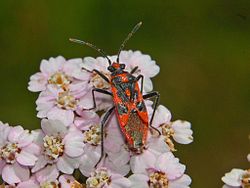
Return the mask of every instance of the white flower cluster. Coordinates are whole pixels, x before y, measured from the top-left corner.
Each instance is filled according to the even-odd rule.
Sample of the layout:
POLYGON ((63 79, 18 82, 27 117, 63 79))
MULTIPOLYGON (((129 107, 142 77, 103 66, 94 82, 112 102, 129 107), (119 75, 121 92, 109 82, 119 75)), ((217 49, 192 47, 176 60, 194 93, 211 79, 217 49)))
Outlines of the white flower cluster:
MULTIPOLYGON (((174 143, 188 144, 193 141, 191 126, 189 122, 181 120, 172 121, 170 111, 161 104, 157 107, 152 124, 154 129, 158 129, 160 134, 155 134, 148 129, 146 144, 139 153, 133 152, 128 146, 127 141, 121 131, 116 115, 112 114, 106 123, 103 133, 101 127, 102 121, 105 115, 113 105, 112 97, 96 93, 96 109, 91 109, 94 105, 92 93, 93 88, 103 89, 111 93, 111 85, 93 70, 97 70, 110 79, 112 75, 108 69, 109 63, 105 58, 101 57, 94 58, 90 57, 67 60, 61 56, 47 60, 42 60, 39 72, 31 76, 28 89, 33 92, 39 92, 39 96, 36 102, 37 106, 37 117, 41 118, 41 129, 31 131, 25 130, 20 126, 11 126, 0 122, 0 173, 6 187, 31 188, 79 188, 83 187, 92 188, 152 188, 156 187, 167 188, 188 188, 191 183, 191 178, 184 173, 186 168, 174 155, 175 147, 174 143), (81 177, 74 175, 79 170, 81 177), (105 155, 101 158, 102 148, 105 155)), ((152 91, 153 87, 151 79, 159 73, 159 67, 149 56, 137 51, 121 51, 120 62, 126 66, 125 71, 129 72, 137 66, 134 76, 144 75, 143 94, 152 91)), ((153 115, 153 102, 145 99, 148 119, 153 115)), ((109 56, 112 62, 116 60, 117 56, 109 56)))

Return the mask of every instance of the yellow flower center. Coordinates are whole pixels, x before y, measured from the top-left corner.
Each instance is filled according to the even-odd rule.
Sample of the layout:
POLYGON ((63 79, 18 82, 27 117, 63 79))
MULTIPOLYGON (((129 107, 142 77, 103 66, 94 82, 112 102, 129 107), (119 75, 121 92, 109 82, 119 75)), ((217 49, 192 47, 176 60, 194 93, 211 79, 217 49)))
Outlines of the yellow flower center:
MULTIPOLYGON (((110 88, 110 84, 107 82, 101 77, 100 76, 99 74, 95 73, 93 73, 93 75, 90 81, 95 88, 104 89, 108 89, 110 88)), ((110 75, 102 72, 106 77, 110 79, 110 75)))
POLYGON ((48 80, 48 83, 51 84, 55 85, 64 89, 66 89, 71 82, 71 81, 70 77, 65 74, 61 72, 57 72, 55 73, 51 76, 50 77, 48 80))
POLYGON ((40 187, 43 188, 60 188, 60 186, 58 182, 57 181, 55 182, 46 182, 42 183, 40 187))
POLYGON ((14 163, 16 159, 16 155, 22 151, 20 150, 22 149, 18 148, 17 144, 13 143, 8 143, 0 149, 0 158, 6 161, 6 163, 12 164, 14 163))
POLYGON ((71 95, 69 91, 62 91, 64 92, 60 92, 58 96, 57 102, 57 106, 63 109, 64 109, 71 110, 69 109, 74 110, 76 108, 77 102, 77 101, 73 95, 71 95))
POLYGON ((245 188, 250 188, 250 169, 248 170, 247 171, 243 176, 241 182, 242 180, 242 187, 245 188))
POLYGON ((158 172, 154 172, 149 175, 149 179, 148 184, 150 188, 168 188, 169 181, 168 180, 165 173, 157 171, 158 172))
POLYGON ((171 138, 172 138, 175 132, 173 128, 172 129, 171 124, 164 124, 162 125, 161 126, 162 130, 162 134, 164 137, 164 139, 166 143, 169 147, 171 151, 176 151, 174 144, 171 138))
POLYGON ((98 169, 93 173, 91 174, 91 178, 90 176, 86 181, 86 184, 87 188, 101 188, 106 185, 109 185, 111 182, 111 178, 107 170, 105 169, 98 169))
POLYGON ((94 125, 92 126, 91 127, 91 128, 83 133, 84 137, 84 142, 87 143, 88 143, 95 146, 99 145, 101 141, 101 129, 99 125, 94 125))
POLYGON ((82 184, 75 180, 71 186, 70 188, 84 188, 84 186, 82 184))
POLYGON ((63 155, 64 149, 64 144, 62 144, 62 138, 60 136, 54 137, 55 136, 50 136, 46 135, 43 139, 44 143, 43 146, 44 144, 44 152, 47 157, 52 160, 56 160, 58 157, 63 155))

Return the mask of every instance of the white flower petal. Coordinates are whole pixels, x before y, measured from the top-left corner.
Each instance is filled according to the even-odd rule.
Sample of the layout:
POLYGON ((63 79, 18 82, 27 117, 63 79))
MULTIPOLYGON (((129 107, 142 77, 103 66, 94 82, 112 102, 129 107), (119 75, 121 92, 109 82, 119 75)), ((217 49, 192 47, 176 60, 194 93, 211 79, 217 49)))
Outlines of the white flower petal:
POLYGON ((159 105, 156 110, 154 118, 152 125, 156 127, 159 127, 161 125, 166 123, 166 124, 170 123, 171 118, 172 116, 170 112, 165 106, 161 105, 159 105))
POLYGON ((172 181, 169 181, 169 188, 189 188, 189 186, 191 183, 191 178, 187 175, 185 174, 179 178, 172 181))
POLYGON ((183 144, 188 144, 192 142, 193 140, 193 136, 192 138, 193 131, 191 129, 191 123, 186 121, 178 120, 173 122, 172 122, 171 126, 174 130, 174 134, 173 137, 176 142, 183 144))
POLYGON ((230 172, 225 174, 226 175, 222 177, 222 181, 226 184, 230 186, 240 187, 241 185, 241 178, 245 172, 244 170, 240 169, 232 169, 230 172))

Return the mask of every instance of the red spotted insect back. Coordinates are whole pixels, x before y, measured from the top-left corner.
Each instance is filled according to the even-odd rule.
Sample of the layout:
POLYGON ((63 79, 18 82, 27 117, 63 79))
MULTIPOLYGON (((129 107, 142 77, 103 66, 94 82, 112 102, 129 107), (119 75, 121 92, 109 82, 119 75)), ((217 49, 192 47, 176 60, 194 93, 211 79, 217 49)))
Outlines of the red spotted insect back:
POLYGON ((86 45, 94 49, 104 56, 108 60, 109 66, 106 68, 110 71, 111 77, 110 79, 108 78, 98 70, 94 69, 93 72, 97 73, 98 75, 111 85, 111 92, 106 90, 97 88, 93 88, 92 92, 94 105, 93 108, 87 109, 90 110, 96 108, 95 91, 103 94, 112 96, 113 100, 114 106, 109 109, 104 116, 101 123, 101 139, 102 143, 101 152, 101 157, 97 165, 104 155, 104 146, 103 142, 104 138, 104 126, 111 114, 115 111, 121 130, 126 140, 129 149, 133 152, 137 153, 141 153, 145 146, 147 142, 147 136, 149 128, 156 130, 160 135, 160 133, 156 128, 152 127, 152 122, 154 117, 155 111, 159 101, 159 93, 155 91, 145 94, 143 94, 143 75, 135 76, 133 75, 139 67, 136 67, 130 72, 125 71, 125 64, 119 63, 119 57, 120 53, 125 46, 127 42, 139 28, 143 24, 140 22, 131 31, 123 42, 119 49, 116 62, 112 62, 108 57, 104 51, 89 43, 76 39, 70 39, 70 41, 86 45), (155 100, 153 106, 153 113, 151 117, 150 122, 149 119, 148 114, 144 100, 145 99, 153 98, 154 96, 155 100), (140 89, 138 82, 141 81, 141 87, 140 89))

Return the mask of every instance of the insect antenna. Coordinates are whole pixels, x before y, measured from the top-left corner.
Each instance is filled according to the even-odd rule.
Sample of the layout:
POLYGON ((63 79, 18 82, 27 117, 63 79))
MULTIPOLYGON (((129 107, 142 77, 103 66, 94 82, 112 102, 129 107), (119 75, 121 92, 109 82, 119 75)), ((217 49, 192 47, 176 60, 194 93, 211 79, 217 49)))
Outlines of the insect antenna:
POLYGON ((132 30, 125 39, 121 45, 119 50, 117 54, 117 60, 116 60, 119 64, 119 56, 121 52, 125 46, 127 42, 133 35, 140 27, 142 24, 142 22, 138 22, 140 23, 136 24, 132 30))
POLYGON ((109 65, 111 65, 111 61, 103 50, 98 48, 94 45, 90 43, 76 39, 71 38, 69 39, 72 43, 73 42, 85 45, 97 51, 104 57, 108 60, 109 65))

